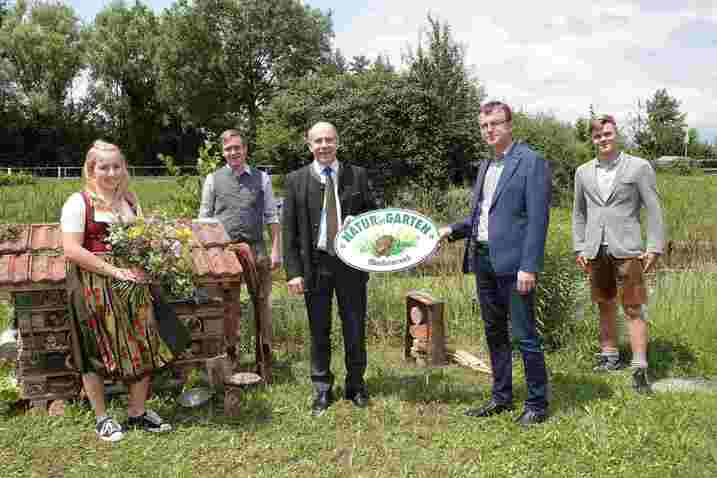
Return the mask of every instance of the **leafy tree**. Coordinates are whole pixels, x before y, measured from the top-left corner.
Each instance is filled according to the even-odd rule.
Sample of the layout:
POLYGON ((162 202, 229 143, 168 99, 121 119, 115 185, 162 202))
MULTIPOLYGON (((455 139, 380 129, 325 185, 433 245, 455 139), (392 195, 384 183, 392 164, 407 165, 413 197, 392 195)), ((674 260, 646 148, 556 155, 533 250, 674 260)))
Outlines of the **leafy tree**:
POLYGON ((378 71, 391 72, 395 72, 395 67, 391 64, 390 59, 387 55, 383 55, 379 54, 376 58, 371 67, 374 70, 378 71))
POLYGON ((638 112, 634 128, 634 140, 641 153, 652 159, 667 155, 676 155, 680 156, 684 154, 684 132, 686 125, 685 120, 686 114, 680 112, 680 102, 669 95, 666 89, 658 89, 651 99, 646 100, 643 113, 642 103, 638 102, 638 112))
POLYGON ((571 193, 574 181, 574 174, 577 166, 590 159, 593 155, 592 144, 579 140, 574 129, 570 125, 561 122, 551 115, 543 114, 531 115, 521 112, 514 112, 513 131, 515 138, 528 144, 542 154, 544 158, 550 162, 552 171, 553 193, 553 202, 557 204, 570 204, 572 200, 571 193))
POLYGON ((349 67, 347 61, 340 49, 335 49, 326 60, 319 73, 322 76, 329 76, 347 73, 349 67))
POLYGON ((1 27, 4 19, 4 18, 8 13, 7 5, 7 1, 5 0, 0 0, 0 25, 1 27))
POLYGON ((349 66, 349 70, 354 73, 358 74, 366 72, 371 64, 370 59, 364 55, 355 55, 352 59, 349 66))
POLYGON ((581 142, 586 143, 591 140, 590 129, 590 120, 582 117, 577 119, 574 127, 576 139, 581 142))
POLYGON ((713 146, 706 142, 700 141, 699 133, 696 128, 690 128, 688 131, 686 148, 688 157, 692 159, 710 159, 714 157, 714 153, 713 146))
POLYGON ((163 118, 163 109, 159 99, 159 82, 160 74, 157 58, 157 52, 160 40, 160 29, 159 20, 150 8, 138 1, 131 6, 123 1, 117 1, 104 8, 95 18, 94 25, 85 30, 88 62, 93 83, 90 91, 99 109, 106 117, 111 137, 121 144, 131 159, 154 158, 151 149, 158 137, 163 118))
POLYGON ((33 2, 31 6, 24 0, 19 0, 4 18, 0 32, 0 49, 12 70, 14 86, 21 104, 25 106, 28 116, 35 124, 44 126, 62 124, 64 106, 73 80, 82 68, 82 54, 83 46, 80 36, 80 23, 71 7, 58 3, 33 2))
POLYGON ((481 142, 478 121, 479 106, 484 96, 483 90, 472 77, 465 63, 465 48, 453 39, 449 25, 433 18, 428 15, 428 29, 414 52, 409 51, 404 59, 408 66, 408 78, 417 85, 420 90, 430 97, 431 107, 428 112, 427 125, 429 129, 422 137, 423 147, 428 155, 422 163, 425 170, 424 178, 428 184, 442 185, 439 178, 446 178, 445 171, 454 172, 452 181, 458 181, 464 178, 461 173, 466 170, 472 161, 478 158, 485 149, 481 142))
POLYGON ((256 126, 262 110, 283 87, 287 80, 319 69, 323 61, 330 53, 331 18, 317 10, 292 0, 180 0, 165 12, 162 19, 162 45, 160 55, 164 97, 187 123, 219 130, 235 124, 244 127, 247 144, 253 149, 256 135, 256 126))
POLYGON ((436 191, 442 191, 450 183, 474 178, 472 167, 484 153, 478 126, 478 109, 483 92, 465 67, 462 48, 453 41, 448 27, 435 22, 429 16, 430 31, 415 53, 407 57, 407 70, 397 73, 383 57, 369 67, 365 57, 355 57, 350 73, 331 77, 310 77, 293 82, 289 88, 275 99, 267 110, 259 129, 257 159, 290 171, 311 159, 303 140, 306 131, 315 121, 326 120, 336 124, 340 137, 340 156, 343 160, 362 165, 375 172, 374 179, 383 183, 389 200, 398 187, 416 183, 436 191))

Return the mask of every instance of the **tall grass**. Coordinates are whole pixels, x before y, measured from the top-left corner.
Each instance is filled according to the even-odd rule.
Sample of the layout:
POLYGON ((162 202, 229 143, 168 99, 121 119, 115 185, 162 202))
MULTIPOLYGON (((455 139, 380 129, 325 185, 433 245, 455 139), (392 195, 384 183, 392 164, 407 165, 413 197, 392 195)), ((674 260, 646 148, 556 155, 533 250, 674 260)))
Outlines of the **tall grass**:
POLYGON ((714 176, 680 176, 672 174, 658 174, 658 188, 664 212, 666 233, 668 244, 668 253, 665 258, 668 267, 691 267, 713 262, 717 251, 717 181, 714 176))
POLYGON ((648 312, 651 337, 651 363, 660 374, 717 376, 717 322, 714 318, 717 311, 717 295, 713 294, 717 286, 717 274, 708 272, 695 272, 666 273, 659 276, 648 312))
MULTIPOLYGON (((475 303, 475 283, 473 277, 461 274, 463 244, 447 244, 431 263, 409 272, 373 275, 369 283, 369 334, 372 340, 385 344, 396 343, 405 331, 405 295, 411 289, 427 290, 445 303, 445 319, 449 337, 458 341, 479 342, 482 336, 475 303)), ((569 210, 555 208, 552 212, 546 252, 546 272, 540 279, 541 293, 538 300, 539 318, 555 337, 557 345, 568 344, 574 340, 574 323, 570 320, 575 300, 579 296, 577 271, 573 265, 569 210)), ((714 240, 710 223, 717 215, 717 202, 711 199, 717 194, 717 178, 705 176, 686 177, 661 174, 658 178, 669 238, 689 242, 714 240)), ((34 186, 0 187, 0 216, 3 222, 54 222, 58 220, 62 204, 70 194, 81 187, 78 180, 43 180, 34 186)), ((459 219, 469 213, 470 192, 462 189, 453 189, 443 193, 419 190, 400 193, 394 205, 419 210, 442 225, 459 219)), ((290 348, 295 348, 307 341, 303 299, 288 296, 282 274, 278 274, 273 293, 275 308, 275 336, 290 348)), ((145 210, 165 208, 177 185, 172 178, 157 179, 133 179, 132 188, 139 196, 145 210)), ((684 290, 665 303, 665 307, 692 308, 688 315, 693 315, 707 292, 695 278, 676 283, 684 290), (689 301, 679 299, 692 296, 689 301)), ((662 294, 658 292, 654 314, 660 315, 662 294)), ((338 325, 334 328, 337 340, 340 335, 338 325)), ((673 311, 673 315, 684 315, 673 311)))
MULTIPOLYGON (((33 185, 25 185, 9 187, 0 187, 0 222, 7 223, 51 223, 59 221, 62 206, 68 197, 73 193, 81 190, 81 181, 68 179, 59 180, 55 179, 42 179, 33 185)), ((173 178, 154 179, 134 178, 131 182, 130 189, 138 195, 141 205, 145 212, 158 209, 168 202, 175 185, 173 178)))

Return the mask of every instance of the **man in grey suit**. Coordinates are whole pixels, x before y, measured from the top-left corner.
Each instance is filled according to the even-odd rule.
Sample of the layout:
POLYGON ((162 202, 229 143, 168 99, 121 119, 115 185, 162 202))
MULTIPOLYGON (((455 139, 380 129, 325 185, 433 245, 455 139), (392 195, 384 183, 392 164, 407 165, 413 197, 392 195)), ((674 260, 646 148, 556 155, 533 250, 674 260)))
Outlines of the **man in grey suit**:
POLYGON ((657 191, 655 173, 648 161, 620 151, 617 141, 618 137, 615 119, 608 115, 591 121, 592 142, 598 147, 598 157, 578 168, 575 174, 574 203, 572 220, 574 249, 578 266, 591 276, 592 301, 598 303, 600 316, 600 340, 601 350, 595 370, 608 372, 622 368, 617 347, 616 317, 618 289, 629 328, 633 373, 633 388, 640 393, 650 393, 650 387, 647 375, 647 354, 648 332, 644 307, 648 299, 643 274, 652 268, 664 248, 664 231, 662 213, 657 191), (647 215, 647 247, 643 249, 639 212, 644 205, 647 215))

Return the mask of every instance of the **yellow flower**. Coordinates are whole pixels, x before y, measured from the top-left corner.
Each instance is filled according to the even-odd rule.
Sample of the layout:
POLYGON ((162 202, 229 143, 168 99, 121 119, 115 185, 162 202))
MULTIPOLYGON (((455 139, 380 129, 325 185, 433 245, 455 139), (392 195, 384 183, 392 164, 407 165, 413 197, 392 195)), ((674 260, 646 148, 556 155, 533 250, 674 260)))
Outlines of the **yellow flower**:
POLYGON ((188 227, 183 227, 176 230, 176 237, 179 241, 184 242, 189 241, 192 237, 192 232, 190 228, 188 227))
POLYGON ((145 231, 145 227, 142 225, 136 225, 131 227, 128 231, 128 236, 130 240, 133 240, 143 235, 145 231))

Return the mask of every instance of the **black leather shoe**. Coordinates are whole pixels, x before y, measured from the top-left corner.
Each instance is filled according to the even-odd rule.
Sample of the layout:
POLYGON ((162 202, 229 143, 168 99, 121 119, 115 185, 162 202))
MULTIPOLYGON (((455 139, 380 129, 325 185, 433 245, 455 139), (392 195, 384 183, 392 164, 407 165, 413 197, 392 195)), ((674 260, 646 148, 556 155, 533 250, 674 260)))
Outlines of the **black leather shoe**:
POLYGON ((471 417, 487 417, 499 414, 508 411, 515 409, 511 403, 499 403, 492 399, 480 407, 472 409, 468 409, 464 414, 471 417))
POLYGON ((350 391, 345 394, 345 399, 351 400, 356 407, 361 408, 366 408, 369 403, 369 396, 367 391, 363 390, 356 392, 352 392, 350 391))
POLYGON ((527 427, 532 425, 541 423, 546 421, 548 417, 547 413, 545 411, 531 410, 529 409, 524 411, 521 415, 516 421, 519 425, 527 427))
POLYGON ((333 401, 333 396, 331 391, 324 392, 318 392, 316 395, 312 404, 311 411, 312 416, 317 417, 323 415, 330 406, 333 401))

